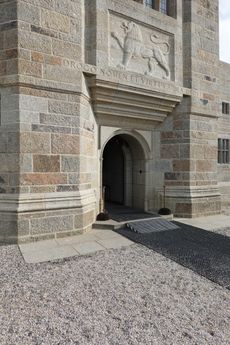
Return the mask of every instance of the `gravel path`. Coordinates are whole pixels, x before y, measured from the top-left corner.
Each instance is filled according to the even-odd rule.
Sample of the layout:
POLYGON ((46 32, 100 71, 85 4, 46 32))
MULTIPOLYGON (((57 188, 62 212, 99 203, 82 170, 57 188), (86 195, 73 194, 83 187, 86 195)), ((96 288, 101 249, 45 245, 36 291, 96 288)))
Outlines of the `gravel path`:
POLYGON ((172 230, 161 231, 157 230, 152 232, 137 233, 128 229, 119 229, 118 232, 129 239, 136 243, 141 244, 159 253, 183 266, 192 270, 196 273, 230 290, 230 238, 219 234, 219 233, 207 231, 200 228, 177 222, 173 222, 180 227, 172 230))
POLYGON ((24 264, 17 246, 0 247, 0 326, 0 345, 141 345, 229 345, 230 333, 230 298, 229 291, 202 277, 166 258, 140 245, 136 245, 123 249, 100 252, 91 256, 77 257, 62 261, 32 265, 24 264))

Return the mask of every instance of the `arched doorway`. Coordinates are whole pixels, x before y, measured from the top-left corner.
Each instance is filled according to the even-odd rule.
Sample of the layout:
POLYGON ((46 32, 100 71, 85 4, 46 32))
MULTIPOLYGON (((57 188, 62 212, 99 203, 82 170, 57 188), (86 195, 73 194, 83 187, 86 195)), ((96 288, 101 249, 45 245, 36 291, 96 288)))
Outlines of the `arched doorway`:
POLYGON ((146 175, 146 161, 144 151, 138 140, 129 134, 118 134, 111 138, 104 147, 103 156, 102 182, 105 189, 105 202, 128 206, 141 209, 145 209, 145 197, 146 175))

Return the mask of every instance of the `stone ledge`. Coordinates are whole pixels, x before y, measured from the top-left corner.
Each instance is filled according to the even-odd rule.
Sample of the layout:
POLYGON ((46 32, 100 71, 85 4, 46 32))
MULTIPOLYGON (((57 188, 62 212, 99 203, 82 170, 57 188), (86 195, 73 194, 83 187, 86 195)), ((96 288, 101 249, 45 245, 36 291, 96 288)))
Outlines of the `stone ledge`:
POLYGON ((94 205, 95 208, 96 201, 95 192, 94 190, 86 190, 88 191, 72 192, 64 192, 46 193, 42 194, 38 193, 28 194, 0 194, 0 212, 4 212, 8 213, 13 212, 18 213, 38 211, 43 211, 65 209, 81 208, 90 205, 94 205))
MULTIPOLYGON (((190 187, 184 186, 186 187, 181 187, 181 186, 176 188, 174 187, 167 186, 166 191, 166 197, 175 198, 197 198, 216 197, 220 197, 220 192, 218 187, 209 187, 211 188, 203 187, 204 188, 198 187, 190 187)), ((157 189, 158 194, 159 192, 163 193, 163 189, 157 189)))

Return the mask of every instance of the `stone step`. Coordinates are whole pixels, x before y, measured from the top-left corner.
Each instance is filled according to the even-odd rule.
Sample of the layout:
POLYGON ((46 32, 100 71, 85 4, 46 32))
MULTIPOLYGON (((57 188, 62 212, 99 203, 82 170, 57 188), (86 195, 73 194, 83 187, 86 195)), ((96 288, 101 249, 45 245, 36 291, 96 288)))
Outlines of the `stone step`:
POLYGON ((154 218, 138 219, 129 221, 119 222, 115 221, 112 219, 105 221, 95 221, 92 226, 93 229, 116 230, 126 227, 127 222, 128 223, 132 223, 149 221, 153 221, 159 219, 164 219, 168 221, 173 220, 173 215, 165 215, 167 216, 152 217, 154 218))
POLYGON ((114 230, 117 225, 119 225, 119 223, 109 220, 107 221, 95 221, 95 223, 93 223, 92 227, 93 229, 110 230, 114 230))

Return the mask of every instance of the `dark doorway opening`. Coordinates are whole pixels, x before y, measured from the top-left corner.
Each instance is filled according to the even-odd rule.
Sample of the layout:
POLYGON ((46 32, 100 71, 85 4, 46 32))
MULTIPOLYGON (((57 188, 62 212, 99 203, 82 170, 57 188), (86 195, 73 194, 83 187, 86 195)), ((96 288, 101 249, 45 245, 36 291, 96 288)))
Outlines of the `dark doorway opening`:
POLYGON ((141 145, 137 139, 131 135, 125 133, 123 134, 118 134, 110 139, 105 146, 103 153, 102 183, 105 190, 105 196, 104 201, 111 204, 124 205, 128 207, 145 210, 145 208, 146 166, 145 154, 141 145))
POLYGON ((124 155, 122 147, 124 145, 124 141, 120 136, 115 136, 108 142, 104 150, 103 157, 103 185, 105 188, 105 201, 107 202, 124 205, 124 155))

